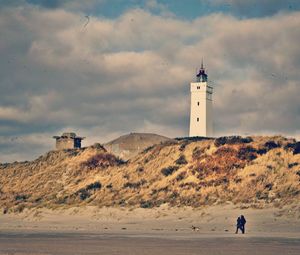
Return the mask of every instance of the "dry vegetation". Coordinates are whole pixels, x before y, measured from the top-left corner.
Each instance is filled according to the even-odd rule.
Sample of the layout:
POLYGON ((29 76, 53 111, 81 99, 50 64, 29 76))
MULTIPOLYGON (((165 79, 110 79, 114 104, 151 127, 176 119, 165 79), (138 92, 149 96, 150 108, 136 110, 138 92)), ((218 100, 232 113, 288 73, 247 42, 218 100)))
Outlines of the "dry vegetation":
POLYGON ((15 212, 20 212, 26 208, 38 208, 43 207, 54 208, 88 204, 102 206, 120 206, 149 208, 167 203, 173 206, 188 205, 194 207, 215 204, 221 204, 230 201, 243 207, 249 207, 262 208, 270 205, 280 207, 294 204, 299 206, 300 190, 300 143, 294 140, 279 137, 224 137, 216 139, 190 139, 186 138, 174 140, 150 147, 126 163, 108 152, 102 146, 98 145, 78 150, 52 151, 31 162, 26 162, 0 165, 0 206, 4 213, 15 212))

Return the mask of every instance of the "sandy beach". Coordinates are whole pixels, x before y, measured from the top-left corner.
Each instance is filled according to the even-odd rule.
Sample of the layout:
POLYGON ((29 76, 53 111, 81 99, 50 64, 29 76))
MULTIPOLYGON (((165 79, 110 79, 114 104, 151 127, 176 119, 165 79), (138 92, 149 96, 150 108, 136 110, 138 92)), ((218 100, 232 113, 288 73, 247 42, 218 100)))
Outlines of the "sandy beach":
POLYGON ((159 208, 147 209, 104 208, 100 209, 92 206, 84 208, 72 208, 65 210, 54 211, 43 209, 36 211, 25 211, 19 214, 0 215, 0 254, 12 254, 16 255, 27 254, 150 254, 300 254, 300 221, 292 215, 288 215, 289 210, 281 209, 246 209, 242 210, 231 205, 194 209, 189 207, 179 208, 170 208, 166 205, 159 208), (243 214, 247 217, 246 234, 234 234, 236 216, 243 214), (195 231, 192 226, 196 227, 195 231))
POLYGON ((10 254, 18 255, 33 254, 37 255, 61 254, 65 255, 72 254, 105 254, 109 255, 114 254, 170 254, 257 254, 299 254, 300 248, 300 244, 299 239, 257 237, 219 237, 213 236, 209 237, 195 236, 189 238, 173 235, 166 236, 159 234, 153 236, 149 236, 124 234, 89 234, 85 233, 77 234, 58 233, 46 234, 41 233, 37 234, 22 234, 0 234, 0 254, 6 255, 10 254))

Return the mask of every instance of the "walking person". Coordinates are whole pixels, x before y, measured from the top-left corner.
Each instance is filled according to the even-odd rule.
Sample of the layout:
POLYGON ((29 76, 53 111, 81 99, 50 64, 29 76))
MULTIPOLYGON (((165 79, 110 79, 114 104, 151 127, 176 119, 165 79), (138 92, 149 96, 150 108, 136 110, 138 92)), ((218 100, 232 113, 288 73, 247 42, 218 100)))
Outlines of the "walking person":
POLYGON ((243 235, 245 232, 245 228, 246 220, 244 216, 242 214, 240 217, 240 225, 241 227, 240 228, 242 232, 243 235))
POLYGON ((240 229, 243 235, 245 232, 245 228, 246 220, 244 216, 242 215, 237 218, 236 230, 235 234, 238 234, 238 230, 240 229))
POLYGON ((238 230, 240 229, 241 222, 241 218, 239 217, 238 216, 236 226, 236 230, 235 234, 238 234, 238 230))

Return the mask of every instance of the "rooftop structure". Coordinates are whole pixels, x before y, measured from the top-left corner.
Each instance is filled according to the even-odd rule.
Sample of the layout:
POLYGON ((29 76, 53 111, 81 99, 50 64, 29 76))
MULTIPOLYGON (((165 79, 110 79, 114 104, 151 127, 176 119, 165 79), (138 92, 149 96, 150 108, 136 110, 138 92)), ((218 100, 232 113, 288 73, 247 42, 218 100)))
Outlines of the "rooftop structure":
POLYGON ((60 136, 53 136, 54 139, 56 139, 56 148, 57 150, 68 149, 72 149, 81 148, 81 141, 86 138, 84 137, 80 137, 76 135, 76 133, 71 132, 69 133, 64 133, 60 136))

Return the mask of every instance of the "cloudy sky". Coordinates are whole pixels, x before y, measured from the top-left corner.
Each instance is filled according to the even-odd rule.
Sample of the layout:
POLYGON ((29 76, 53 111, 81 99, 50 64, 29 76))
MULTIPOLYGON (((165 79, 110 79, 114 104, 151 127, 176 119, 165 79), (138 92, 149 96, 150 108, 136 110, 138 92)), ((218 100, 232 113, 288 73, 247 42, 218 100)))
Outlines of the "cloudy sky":
POLYGON ((296 0, 104 0, 0 0, 0 162, 32 159, 53 148, 55 142, 51 137, 66 131, 73 131, 88 138, 82 144, 87 145, 97 142, 106 142, 120 135, 131 132, 151 132, 173 137, 188 136, 189 114, 189 84, 193 79, 203 57, 210 81, 214 88, 214 127, 216 135, 241 134, 281 134, 300 138, 300 102, 299 98, 300 64, 300 1, 296 0))

